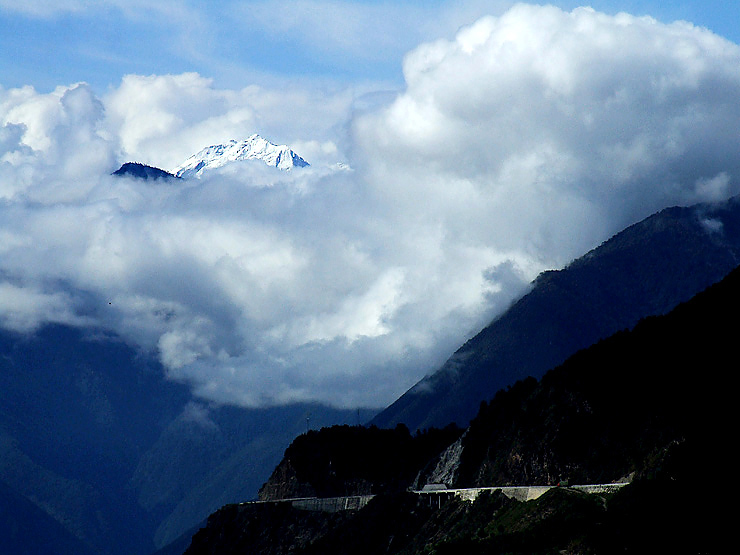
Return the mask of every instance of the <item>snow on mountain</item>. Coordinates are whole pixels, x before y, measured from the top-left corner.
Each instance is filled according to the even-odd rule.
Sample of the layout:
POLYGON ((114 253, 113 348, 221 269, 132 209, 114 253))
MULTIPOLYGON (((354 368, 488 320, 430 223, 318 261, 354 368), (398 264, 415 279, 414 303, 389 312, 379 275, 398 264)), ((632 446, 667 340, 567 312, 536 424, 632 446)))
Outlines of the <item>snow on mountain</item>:
POLYGON ((256 134, 243 141, 232 140, 227 143, 209 146, 189 158, 182 164, 172 171, 177 177, 187 178, 200 176, 204 170, 218 168, 235 161, 252 160, 261 160, 266 164, 288 172, 295 167, 306 167, 310 164, 285 145, 276 145, 256 134))

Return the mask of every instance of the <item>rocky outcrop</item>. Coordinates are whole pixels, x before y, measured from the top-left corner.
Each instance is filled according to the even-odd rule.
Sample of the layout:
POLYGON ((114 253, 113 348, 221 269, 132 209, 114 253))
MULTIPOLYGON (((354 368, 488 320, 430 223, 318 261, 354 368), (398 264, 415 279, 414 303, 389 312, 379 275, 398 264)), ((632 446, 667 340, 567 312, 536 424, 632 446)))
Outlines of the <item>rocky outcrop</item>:
POLYGON ((306 497, 316 497, 316 490, 309 484, 301 483, 293 466, 290 459, 284 458, 275 469, 267 482, 259 489, 258 498, 261 501, 274 501, 284 499, 288 499, 306 497))
POLYGON ((462 442, 465 435, 464 434, 443 451, 439 456, 430 472, 420 471, 413 488, 419 490, 425 486, 432 485, 443 485, 448 486, 457 482, 457 473, 462 452, 462 442))

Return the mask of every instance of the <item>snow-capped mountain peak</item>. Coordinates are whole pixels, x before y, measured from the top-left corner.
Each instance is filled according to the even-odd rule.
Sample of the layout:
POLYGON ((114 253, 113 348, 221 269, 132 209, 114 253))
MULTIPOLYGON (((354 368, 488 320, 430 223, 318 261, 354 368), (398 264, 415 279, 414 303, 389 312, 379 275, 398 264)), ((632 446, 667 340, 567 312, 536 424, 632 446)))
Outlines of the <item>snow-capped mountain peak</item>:
POLYGON ((178 178, 200 177, 204 170, 218 168, 232 162, 247 160, 261 160, 266 164, 288 172, 295 167, 305 167, 310 165, 286 145, 276 145, 255 134, 242 141, 232 140, 226 143, 209 146, 189 158, 182 164, 172 171, 178 178))

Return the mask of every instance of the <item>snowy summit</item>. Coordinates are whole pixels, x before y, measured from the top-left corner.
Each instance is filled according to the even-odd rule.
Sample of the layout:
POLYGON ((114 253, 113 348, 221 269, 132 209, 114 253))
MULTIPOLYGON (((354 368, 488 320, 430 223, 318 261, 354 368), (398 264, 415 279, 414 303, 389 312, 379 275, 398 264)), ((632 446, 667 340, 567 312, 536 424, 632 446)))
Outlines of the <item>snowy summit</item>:
POLYGON ((209 146, 189 158, 182 164, 172 171, 177 177, 187 178, 200 176, 204 170, 218 168, 232 162, 247 160, 262 160, 266 164, 288 172, 295 167, 305 167, 310 165, 286 145, 276 145, 256 134, 243 141, 232 140, 227 143, 209 146))

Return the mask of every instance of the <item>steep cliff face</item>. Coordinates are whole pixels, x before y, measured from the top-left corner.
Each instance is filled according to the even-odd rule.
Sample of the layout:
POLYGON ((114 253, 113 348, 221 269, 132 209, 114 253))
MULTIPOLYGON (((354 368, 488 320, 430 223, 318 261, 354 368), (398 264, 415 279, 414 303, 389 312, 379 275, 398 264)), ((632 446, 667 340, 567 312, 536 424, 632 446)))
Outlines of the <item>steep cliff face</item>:
POLYGON ((457 479, 463 448, 462 444, 465 437, 465 433, 442 452, 438 458, 421 470, 414 485, 416 489, 422 489, 424 485, 433 484, 451 486, 457 483, 457 479))
POLYGON ((316 497, 316 492, 314 488, 311 484, 300 482, 296 471, 290 459, 283 458, 273 472, 267 482, 260 488, 258 496, 261 501, 272 501, 286 499, 305 497, 316 497))

